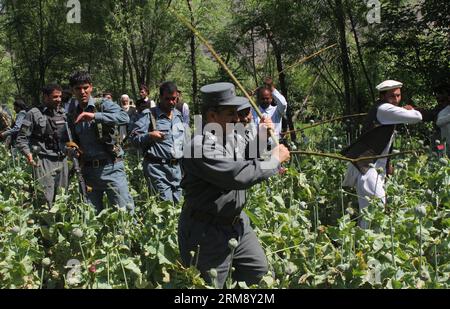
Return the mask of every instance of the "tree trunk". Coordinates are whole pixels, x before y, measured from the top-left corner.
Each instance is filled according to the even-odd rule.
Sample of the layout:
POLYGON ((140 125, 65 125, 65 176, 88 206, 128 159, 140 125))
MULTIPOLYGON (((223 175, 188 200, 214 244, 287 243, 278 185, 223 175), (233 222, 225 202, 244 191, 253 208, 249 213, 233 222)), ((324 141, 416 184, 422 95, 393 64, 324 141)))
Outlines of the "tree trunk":
MULTIPOLYGON (((190 41, 190 55, 191 59, 192 81, 192 105, 194 110, 194 114, 199 114, 200 110, 198 104, 197 105, 198 85, 197 65, 196 62, 197 62, 196 57, 196 49, 195 34, 191 32, 190 41)), ((190 14, 191 24, 194 25, 195 21, 192 6, 192 0, 186 0, 189 10, 190 14)))
POLYGON ((253 76, 255 83, 255 87, 257 87, 259 86, 257 73, 256 62, 255 42, 254 32, 254 28, 251 29, 251 34, 252 52, 252 64, 253 76))
MULTIPOLYGON (((373 102, 375 101, 375 94, 372 85, 364 60, 362 53, 361 47, 358 36, 356 31, 355 24, 353 16, 351 12, 351 8, 348 4, 347 6, 348 14, 350 19, 352 30, 354 37, 357 49, 358 57, 360 61, 362 69, 364 73, 368 86, 370 90, 371 97, 373 102)), ((361 112, 362 107, 358 105, 358 111, 361 112)))
POLYGON ((136 86, 137 84, 135 82, 133 70, 133 66, 132 66, 128 51, 128 48, 126 48, 125 51, 126 58, 126 62, 128 69, 130 81, 132 92, 132 97, 136 99, 138 95, 137 91, 136 90, 136 86))
MULTIPOLYGON (((283 66, 282 53, 281 49, 278 44, 273 37, 269 33, 269 38, 273 47, 274 52, 275 56, 281 92, 285 97, 287 101, 288 95, 288 90, 286 81, 286 77, 283 66)), ((286 117, 283 117, 282 126, 282 131, 294 130, 294 127, 292 119, 292 107, 288 104, 286 115, 286 117)), ((296 142, 296 132, 293 131, 291 134, 291 140, 296 142)))
POLYGON ((45 33, 44 24, 44 17, 42 4, 42 0, 40 0, 39 3, 39 58, 38 56, 39 62, 39 79, 36 86, 35 92, 36 98, 36 102, 40 103, 40 89, 44 86, 45 80, 46 68, 44 50, 44 43, 45 45, 44 36, 44 31, 45 33))
POLYGON ((126 83, 127 77, 126 79, 127 69, 127 46, 125 42, 122 46, 122 51, 123 55, 122 62, 122 79, 121 88, 121 92, 124 93, 126 92, 126 83))
POLYGON ((352 111, 351 102, 350 76, 349 64, 350 62, 348 54, 348 49, 346 39, 345 18, 345 14, 343 9, 342 0, 335 0, 336 7, 335 9, 337 21, 337 26, 339 33, 339 40, 341 52, 341 65, 343 80, 344 81, 345 113, 346 115, 350 115, 352 111))

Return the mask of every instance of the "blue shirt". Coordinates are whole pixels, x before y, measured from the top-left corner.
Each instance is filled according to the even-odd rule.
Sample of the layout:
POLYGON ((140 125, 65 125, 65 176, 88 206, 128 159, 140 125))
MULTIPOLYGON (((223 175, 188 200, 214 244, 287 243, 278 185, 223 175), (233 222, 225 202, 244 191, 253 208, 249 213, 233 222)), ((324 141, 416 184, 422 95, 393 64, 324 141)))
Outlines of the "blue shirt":
POLYGON ((149 134, 149 130, 151 122, 150 109, 146 109, 141 113, 139 117, 135 122, 132 128, 130 138, 132 143, 143 151, 144 156, 149 155, 153 157, 164 159, 180 159, 183 155, 183 148, 186 138, 187 130, 183 122, 182 114, 177 109, 173 109, 172 120, 158 107, 152 108, 154 113, 156 122, 156 127, 153 131, 161 131, 166 137, 160 142, 156 142, 151 139, 149 134))
MULTIPOLYGON (((109 100, 105 100, 101 103, 99 111, 95 111, 96 107, 95 100, 91 97, 86 108, 83 109, 83 112, 95 112, 94 120, 89 122, 80 122, 75 125, 75 133, 80 147, 83 152, 83 159, 87 161, 107 159, 111 157, 105 149, 104 145, 98 141, 96 124, 121 125, 126 125, 129 121, 129 116, 119 105, 109 100)), ((81 105, 79 103, 77 108, 81 109, 81 105)))

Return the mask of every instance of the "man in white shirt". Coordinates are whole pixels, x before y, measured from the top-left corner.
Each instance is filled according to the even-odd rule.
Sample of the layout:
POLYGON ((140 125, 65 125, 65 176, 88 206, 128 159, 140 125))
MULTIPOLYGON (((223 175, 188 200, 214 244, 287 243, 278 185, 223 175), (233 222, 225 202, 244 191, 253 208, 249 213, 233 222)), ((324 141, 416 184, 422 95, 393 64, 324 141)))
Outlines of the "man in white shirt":
MULTIPOLYGON (((380 95, 380 99, 371 109, 366 118, 362 133, 358 140, 341 153, 350 158, 356 158, 386 155, 392 151, 392 147, 395 134, 395 127, 399 124, 414 124, 419 122, 423 119, 421 113, 409 105, 402 107, 398 106, 401 100, 401 88, 403 84, 399 82, 391 80, 387 80, 377 86, 380 95)), ((343 182, 343 186, 356 187, 358 198, 360 211, 369 206, 371 197, 377 197, 385 204, 386 198, 384 186, 388 165, 388 158, 374 160, 368 160, 360 161, 354 164, 349 164, 345 178, 343 182), (378 172, 379 168, 383 169, 382 173, 378 172)), ((366 220, 360 218, 358 223, 361 228, 366 229, 370 226, 366 220)))
POLYGON ((189 105, 185 102, 184 101, 182 95, 182 90, 178 89, 178 95, 177 102, 175 107, 182 115, 183 119, 183 123, 188 127, 190 126, 190 112, 189 105))
MULTIPOLYGON (((257 90, 257 99, 258 107, 263 115, 264 116, 272 120, 275 127, 274 133, 279 140, 282 127, 282 120, 286 112, 287 108, 287 102, 284 96, 272 85, 270 87, 266 86, 262 87, 257 90)), ((252 110, 253 118, 256 125, 259 126, 260 120, 255 110, 252 110)))

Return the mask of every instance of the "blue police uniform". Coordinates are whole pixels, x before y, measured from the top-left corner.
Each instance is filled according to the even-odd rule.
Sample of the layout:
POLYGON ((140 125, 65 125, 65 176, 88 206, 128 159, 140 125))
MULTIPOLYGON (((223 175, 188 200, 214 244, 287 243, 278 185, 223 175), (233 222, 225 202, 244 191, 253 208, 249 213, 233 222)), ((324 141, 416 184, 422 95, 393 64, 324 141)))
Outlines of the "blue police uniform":
POLYGON ((78 144, 82 152, 81 160, 82 164, 82 173, 88 187, 93 188, 88 193, 88 201, 95 206, 98 211, 104 209, 103 200, 103 194, 106 193, 109 201, 112 205, 117 205, 122 208, 125 207, 133 211, 134 207, 134 202, 129 192, 128 184, 123 159, 123 151, 117 144, 110 132, 115 126, 124 125, 129 122, 129 116, 120 106, 109 100, 103 100, 97 109, 95 100, 91 97, 84 111, 80 105, 75 100, 69 108, 69 112, 74 139, 78 144), (83 112, 90 112, 95 114, 94 120, 89 122, 81 122, 74 124, 77 115, 83 112))
POLYGON ((145 109, 133 125, 130 138, 132 143, 142 151, 144 158, 143 162, 144 174, 151 190, 156 191, 162 200, 169 201, 179 202, 181 195, 181 191, 180 184, 182 176, 179 159, 183 157, 183 145, 185 141, 186 128, 183 122, 182 114, 174 108, 171 120, 158 106, 151 109, 145 109), (160 142, 156 142, 151 139, 149 133, 154 130, 162 132, 166 137, 160 142), (152 112, 155 123, 155 128, 153 128, 152 121, 152 112))

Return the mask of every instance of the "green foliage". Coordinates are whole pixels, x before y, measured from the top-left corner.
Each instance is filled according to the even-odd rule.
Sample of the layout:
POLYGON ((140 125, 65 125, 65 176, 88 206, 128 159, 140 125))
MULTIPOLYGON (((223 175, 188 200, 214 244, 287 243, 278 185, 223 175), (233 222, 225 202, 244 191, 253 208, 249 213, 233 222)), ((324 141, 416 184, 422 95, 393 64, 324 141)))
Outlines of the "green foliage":
POLYGON ((400 5, 385 0, 382 9, 382 23, 377 27, 372 27, 368 33, 367 46, 378 54, 379 60, 385 65, 379 70, 382 75, 395 77, 405 82, 409 97, 418 94, 432 93, 436 86, 448 85, 449 81, 450 57, 449 18, 448 14, 442 14, 450 9, 448 1, 425 1, 420 4, 416 1, 400 5))
MULTIPOLYGON (((283 174, 250 189, 246 210, 268 258, 271 273, 264 277, 258 288, 449 288, 450 262, 449 248, 450 214, 450 167, 440 155, 430 151, 417 157, 397 158, 393 160, 397 173, 387 181, 388 205, 386 209, 374 200, 366 212, 359 213, 354 190, 343 190, 341 184, 347 164, 329 159, 294 156, 283 174), (361 230, 357 225, 357 219, 362 216, 370 223, 370 230, 361 230)), ((144 181, 139 158, 131 153, 127 153, 127 174, 136 204, 136 213, 132 215, 124 211, 108 208, 96 215, 91 205, 81 204, 75 181, 66 192, 58 195, 57 200, 50 210, 42 199, 33 198, 35 189, 29 168, 13 159, 4 148, 0 146, 0 154, 5 160, 0 161, 0 223, 0 288, 208 288, 195 267, 185 268, 181 265, 177 241, 177 227, 180 208, 167 203, 158 202, 148 191, 144 181)), ((308 143, 298 145, 303 149, 314 150, 318 148, 339 151, 339 143, 346 144, 337 128, 310 131, 308 143)), ((401 143, 407 143, 416 148, 421 144, 411 137, 407 140, 398 140, 396 147, 401 148, 401 143)), ((228 282, 226 286, 234 288, 248 288, 241 283, 228 282)))
MULTIPOLYGON (((15 94, 22 94, 36 103, 40 100, 40 89, 45 82, 55 81, 65 84, 72 70, 83 68, 93 73, 96 91, 111 90, 116 97, 126 92, 137 98, 137 87, 142 83, 150 85, 152 97, 157 97, 157 87, 162 80, 175 80, 187 96, 193 95, 189 43, 191 33, 170 14, 169 6, 185 16, 191 17, 195 25, 211 42, 245 87, 252 91, 266 75, 281 77, 280 66, 286 70, 282 88, 287 91, 289 105, 304 118, 323 119, 341 114, 350 103, 352 111, 364 112, 374 99, 373 88, 380 80, 392 78, 404 81, 404 97, 421 105, 432 105, 431 95, 436 85, 449 84, 450 54, 448 1, 382 1, 381 24, 369 25, 366 20, 367 8, 363 1, 246 1, 192 0, 190 12, 186 0, 82 1, 82 24, 67 24, 63 1, 20 1, 4 0, 2 6, 0 41, 0 103, 11 103, 15 94), (338 46, 301 65, 290 67, 304 57, 326 46, 339 42, 339 18, 343 18, 347 51, 338 46), (342 68, 343 53, 349 56, 350 102, 346 102, 342 68), (309 95, 306 105, 300 103, 309 95), (340 17, 337 8, 343 9, 340 17)), ((398 172, 387 181, 388 209, 381 207, 374 201, 366 212, 358 214, 355 193, 340 188, 346 165, 329 159, 294 157, 286 174, 252 188, 246 209, 267 254, 272 274, 265 277, 259 288, 329 288, 333 287, 392 288, 449 288, 450 171, 448 164, 429 148, 423 156, 394 160, 398 172), (355 225, 361 215, 371 222, 371 230, 363 231, 355 225)), ((38 186, 33 183, 30 170, 0 147, 0 223, 0 288, 208 288, 194 267, 185 270, 179 259, 176 233, 179 210, 166 203, 158 203, 147 189, 136 154, 127 155, 127 172, 137 207, 134 216, 110 208, 96 216, 89 205, 80 204, 75 184, 57 200, 51 210, 45 207, 38 186)), ((298 146, 303 150, 338 152, 351 139, 340 126, 332 125, 310 131, 298 146)), ((198 87, 210 82, 229 81, 228 77, 198 41, 196 47, 198 87)), ((408 136, 397 141, 399 148, 419 147, 423 144, 408 136)), ((243 284, 228 283, 229 287, 247 288, 243 284)), ((417 136, 417 128, 406 133, 417 136)), ((426 143, 434 140, 426 133, 426 143)), ((358 125, 349 124, 357 132, 358 125)))

